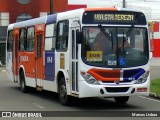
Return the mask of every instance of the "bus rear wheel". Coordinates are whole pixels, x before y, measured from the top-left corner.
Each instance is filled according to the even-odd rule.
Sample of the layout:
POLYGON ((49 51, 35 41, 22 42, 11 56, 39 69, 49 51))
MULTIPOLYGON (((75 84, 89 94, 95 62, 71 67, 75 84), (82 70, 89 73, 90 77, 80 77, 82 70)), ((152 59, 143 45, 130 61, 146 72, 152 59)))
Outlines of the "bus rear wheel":
POLYGON ((66 106, 69 105, 70 105, 71 101, 71 96, 68 96, 67 93, 66 85, 65 80, 64 78, 61 78, 58 85, 58 91, 59 97, 61 104, 66 106))
POLYGON ((129 96, 125 96, 123 97, 116 97, 114 98, 116 102, 116 103, 120 104, 124 104, 129 100, 129 96))
POLYGON ((28 92, 28 87, 26 85, 25 81, 24 72, 21 72, 20 75, 20 87, 22 92, 24 93, 28 92))

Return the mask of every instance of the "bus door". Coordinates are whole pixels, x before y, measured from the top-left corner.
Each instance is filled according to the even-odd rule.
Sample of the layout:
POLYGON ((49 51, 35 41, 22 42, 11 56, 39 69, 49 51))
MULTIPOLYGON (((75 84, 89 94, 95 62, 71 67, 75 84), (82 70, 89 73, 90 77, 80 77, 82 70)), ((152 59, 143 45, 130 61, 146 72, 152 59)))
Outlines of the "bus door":
POLYGON ((72 61, 71 59, 72 63, 72 68, 71 66, 72 70, 72 93, 78 93, 79 89, 78 88, 78 44, 76 42, 76 33, 80 31, 80 26, 78 22, 79 21, 72 21, 71 25, 72 29, 71 27, 71 33, 72 47, 72 61))
POLYGON ((40 88, 41 91, 42 85, 42 81, 44 78, 44 71, 43 58, 44 42, 44 29, 45 25, 43 24, 41 25, 37 25, 35 26, 36 34, 35 32, 36 40, 36 45, 35 43, 36 47, 36 51, 35 62, 36 63, 35 66, 35 77, 36 81, 37 89, 40 88))
POLYGON ((18 80, 18 66, 19 58, 18 60, 19 55, 18 57, 19 43, 18 41, 19 37, 19 29, 14 29, 13 34, 13 45, 12 60, 12 70, 14 78, 14 82, 17 82, 18 80))

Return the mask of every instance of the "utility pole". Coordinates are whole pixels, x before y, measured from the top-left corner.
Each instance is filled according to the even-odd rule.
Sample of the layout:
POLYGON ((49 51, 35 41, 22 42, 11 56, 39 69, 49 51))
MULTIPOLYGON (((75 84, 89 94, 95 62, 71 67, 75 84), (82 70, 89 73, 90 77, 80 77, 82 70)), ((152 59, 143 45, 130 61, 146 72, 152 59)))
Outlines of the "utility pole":
POLYGON ((126 0, 123 0, 123 6, 121 7, 126 8, 126 0))
POLYGON ((50 14, 53 14, 53 0, 50 0, 50 14))

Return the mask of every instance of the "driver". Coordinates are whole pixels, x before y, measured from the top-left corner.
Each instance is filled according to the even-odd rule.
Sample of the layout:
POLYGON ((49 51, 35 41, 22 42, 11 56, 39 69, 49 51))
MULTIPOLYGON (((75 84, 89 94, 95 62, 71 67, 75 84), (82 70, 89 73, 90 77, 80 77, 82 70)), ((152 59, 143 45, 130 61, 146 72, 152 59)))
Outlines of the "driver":
POLYGON ((93 50, 96 51, 102 51, 103 55, 104 54, 108 52, 111 45, 110 46, 111 43, 109 39, 103 34, 105 33, 100 32, 98 33, 97 34, 93 43, 93 50))
MULTIPOLYGON (((123 38, 118 38, 118 49, 125 48, 130 48, 131 46, 129 42, 127 41, 129 40, 123 40, 123 38)), ((113 47, 113 50, 116 50, 117 49, 117 45, 116 43, 113 47)))

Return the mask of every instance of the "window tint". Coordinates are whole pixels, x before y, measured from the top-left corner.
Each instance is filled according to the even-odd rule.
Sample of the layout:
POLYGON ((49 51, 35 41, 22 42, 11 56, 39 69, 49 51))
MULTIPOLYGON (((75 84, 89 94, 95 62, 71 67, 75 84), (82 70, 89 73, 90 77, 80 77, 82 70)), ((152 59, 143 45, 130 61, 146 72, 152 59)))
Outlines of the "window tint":
POLYGON ((22 28, 20 34, 20 51, 24 51, 26 46, 26 29, 24 28, 22 28))
POLYGON ((66 51, 68 47, 68 38, 69 26, 69 22, 67 21, 61 21, 63 22, 59 22, 58 25, 58 35, 57 33, 58 37, 57 35, 56 49, 60 51, 66 51))
POLYGON ((13 31, 9 31, 8 34, 7 47, 7 51, 10 52, 12 51, 13 39, 13 31))
POLYGON ((33 51, 34 47, 34 27, 30 27, 29 29, 28 27, 27 34, 27 51, 33 51))
POLYGON ((56 34, 56 28, 55 24, 48 24, 46 27, 45 40, 45 49, 46 51, 55 50, 55 46, 56 34))

